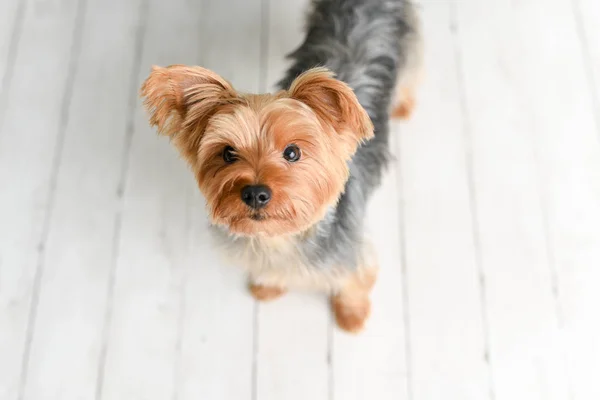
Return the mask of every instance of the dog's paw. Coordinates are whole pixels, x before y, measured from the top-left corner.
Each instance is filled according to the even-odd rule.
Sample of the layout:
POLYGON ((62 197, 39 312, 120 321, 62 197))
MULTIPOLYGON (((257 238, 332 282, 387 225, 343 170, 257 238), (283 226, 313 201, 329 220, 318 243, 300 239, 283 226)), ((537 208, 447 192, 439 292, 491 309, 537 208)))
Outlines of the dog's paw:
POLYGON ((336 320, 338 326, 345 331, 352 333, 357 333, 364 329, 366 321, 370 315, 371 305, 369 298, 365 296, 359 299, 349 299, 342 296, 334 296, 331 301, 333 310, 336 320))
POLYGON ((413 96, 409 95, 392 110, 391 117, 397 119, 401 119, 405 120, 410 118, 414 110, 415 106, 415 100, 413 96))
POLYGON ((287 290, 277 287, 266 286, 249 283, 249 289, 251 294, 256 300, 263 301, 270 301, 276 299, 284 294, 287 290))

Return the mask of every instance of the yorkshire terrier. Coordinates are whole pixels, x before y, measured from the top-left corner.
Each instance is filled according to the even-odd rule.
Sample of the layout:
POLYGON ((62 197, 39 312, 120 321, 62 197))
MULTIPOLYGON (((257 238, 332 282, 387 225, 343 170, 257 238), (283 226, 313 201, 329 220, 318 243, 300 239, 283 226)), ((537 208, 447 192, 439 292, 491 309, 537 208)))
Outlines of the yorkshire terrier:
POLYGON ((257 300, 274 300, 290 289, 317 289, 328 293, 338 325, 344 330, 356 332, 362 329, 370 312, 369 294, 376 280, 378 264, 362 232, 367 200, 379 184, 388 159, 389 116, 408 117, 414 107, 414 92, 418 82, 421 60, 419 20, 411 0, 314 0, 309 14, 307 35, 300 47, 289 56, 293 63, 275 94, 247 94, 238 92, 222 77, 204 68, 175 65, 164 68, 154 67, 141 89, 152 125, 169 137, 188 163, 206 200, 213 233, 236 263, 246 267, 250 291, 257 300))

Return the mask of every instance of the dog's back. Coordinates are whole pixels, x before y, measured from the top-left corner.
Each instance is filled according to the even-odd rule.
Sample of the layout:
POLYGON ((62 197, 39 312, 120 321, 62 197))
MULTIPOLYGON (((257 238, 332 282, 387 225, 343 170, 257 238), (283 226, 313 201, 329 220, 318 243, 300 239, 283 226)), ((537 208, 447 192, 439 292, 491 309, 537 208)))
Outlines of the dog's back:
POLYGON ((373 191, 380 183, 383 170, 389 158, 388 132, 390 115, 395 102, 400 105, 412 103, 412 92, 417 82, 420 65, 420 27, 414 7, 409 0, 315 0, 309 13, 306 38, 299 48, 290 55, 293 62, 285 77, 280 83, 281 88, 287 88, 296 76, 315 66, 325 66, 334 72, 337 78, 345 82, 354 90, 361 105, 368 113, 375 127, 375 137, 360 147, 350 163, 350 178, 336 208, 320 223, 317 236, 305 244, 305 251, 315 265, 340 264, 348 266, 361 264, 356 258, 361 256, 355 250, 363 246, 363 222, 367 201, 373 191))
POLYGON ((373 186, 378 185, 381 171, 388 158, 388 123, 392 106, 403 106, 403 102, 412 104, 412 92, 419 78, 421 63, 420 26, 414 7, 410 0, 315 0, 308 15, 307 32, 304 42, 289 56, 294 62, 279 86, 286 88, 301 73, 315 66, 324 66, 335 72, 337 78, 347 83, 355 92, 359 101, 368 113, 375 126, 375 138, 360 148, 354 159, 353 177, 364 180, 363 190, 370 192, 373 186))
POLYGON ((419 25, 413 5, 409 0, 315 0, 308 17, 307 35, 300 47, 289 56, 294 61, 286 76, 280 83, 281 87, 287 88, 292 80, 304 71, 316 66, 324 66, 336 73, 337 78, 349 84, 355 92, 361 104, 375 122, 382 117, 387 119, 391 104, 395 99, 397 84, 404 83, 408 86, 407 80, 416 80, 420 62, 420 44, 419 25))

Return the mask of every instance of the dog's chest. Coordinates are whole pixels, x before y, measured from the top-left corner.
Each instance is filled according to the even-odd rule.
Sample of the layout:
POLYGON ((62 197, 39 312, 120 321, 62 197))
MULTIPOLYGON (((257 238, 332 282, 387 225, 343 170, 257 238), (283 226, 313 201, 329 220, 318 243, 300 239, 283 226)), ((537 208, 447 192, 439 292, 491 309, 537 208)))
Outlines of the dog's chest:
POLYGON ((214 229, 214 234, 228 262, 245 269, 254 283, 259 284, 291 288, 318 289, 333 289, 337 287, 341 271, 335 268, 325 269, 316 267, 309 262, 303 251, 301 239, 293 238, 255 238, 233 237, 218 229, 214 229))

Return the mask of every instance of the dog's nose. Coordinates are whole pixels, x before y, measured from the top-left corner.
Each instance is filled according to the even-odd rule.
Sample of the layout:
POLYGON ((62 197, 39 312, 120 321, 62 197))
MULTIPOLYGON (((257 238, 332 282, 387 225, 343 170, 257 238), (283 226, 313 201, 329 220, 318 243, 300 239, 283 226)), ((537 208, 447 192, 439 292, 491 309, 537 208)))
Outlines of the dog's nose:
POLYGON ((249 206, 254 209, 261 209, 267 205, 271 198, 271 190, 267 186, 261 185, 251 185, 243 188, 241 192, 241 197, 244 202, 249 206))

